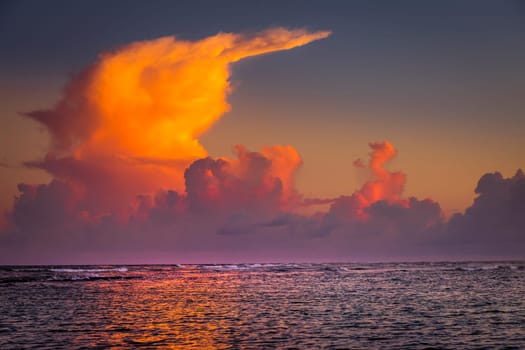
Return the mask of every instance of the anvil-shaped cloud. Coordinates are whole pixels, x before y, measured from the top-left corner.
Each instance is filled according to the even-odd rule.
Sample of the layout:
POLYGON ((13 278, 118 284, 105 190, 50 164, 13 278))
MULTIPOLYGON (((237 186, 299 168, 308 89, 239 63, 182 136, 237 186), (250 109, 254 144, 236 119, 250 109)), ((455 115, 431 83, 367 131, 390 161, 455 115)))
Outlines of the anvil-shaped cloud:
POLYGON ((53 142, 53 150, 44 161, 27 164, 45 169, 58 179, 63 179, 86 192, 86 197, 97 196, 94 204, 90 198, 86 204, 89 210, 104 203, 103 210, 120 210, 138 193, 152 193, 160 187, 184 191, 184 171, 194 160, 208 156, 207 152, 199 142, 197 137, 207 130, 230 109, 225 97, 232 91, 229 80, 230 64, 244 58, 301 46, 330 35, 328 31, 311 32, 278 28, 250 35, 223 33, 195 42, 166 37, 155 40, 132 43, 113 52, 102 54, 97 61, 71 80, 65 88, 62 99, 50 110, 29 112, 27 116, 43 124, 50 132, 53 142))

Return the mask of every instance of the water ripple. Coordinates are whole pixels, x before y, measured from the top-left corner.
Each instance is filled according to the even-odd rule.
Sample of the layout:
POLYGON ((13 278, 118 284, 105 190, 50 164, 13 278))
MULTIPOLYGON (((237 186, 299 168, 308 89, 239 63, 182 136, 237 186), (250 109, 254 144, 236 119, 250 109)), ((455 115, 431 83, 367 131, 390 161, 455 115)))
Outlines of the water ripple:
POLYGON ((51 349, 106 348, 235 349, 277 348, 282 349, 517 349, 525 348, 525 302, 523 296, 525 281, 524 262, 507 263, 431 263, 397 264, 262 264, 125 266, 0 267, 0 349, 36 348, 51 349))

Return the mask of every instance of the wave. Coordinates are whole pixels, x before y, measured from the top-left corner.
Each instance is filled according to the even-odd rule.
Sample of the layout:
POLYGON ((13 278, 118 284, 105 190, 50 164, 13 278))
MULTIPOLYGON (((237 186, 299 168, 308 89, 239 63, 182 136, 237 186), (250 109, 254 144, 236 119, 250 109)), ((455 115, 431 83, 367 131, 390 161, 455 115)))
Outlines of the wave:
POLYGON ((241 264, 211 264, 197 265, 196 267, 200 269, 216 271, 259 271, 280 272, 284 272, 293 269, 303 268, 299 265, 295 264, 284 263, 280 264, 272 263, 243 263, 241 264))
POLYGON ((364 271, 371 270, 371 268, 361 267, 349 267, 341 266, 340 268, 339 266, 339 271, 349 272, 358 271, 364 271))
POLYGON ((45 281, 52 282, 72 282, 93 281, 107 281, 122 280, 126 280, 143 279, 143 276, 124 276, 120 275, 116 276, 101 276, 94 274, 89 275, 77 275, 69 277, 65 277, 63 276, 50 278, 45 281))
POLYGON ((525 266, 523 265, 501 265, 498 264, 494 265, 483 265, 463 266, 459 266, 454 269, 454 270, 459 271, 467 271, 465 272, 474 271, 481 271, 502 270, 524 270, 525 266))
POLYGON ((52 268, 48 270, 52 272, 65 273, 72 273, 85 272, 89 273, 104 272, 126 272, 129 270, 125 267, 120 267, 116 268, 95 268, 91 269, 73 268, 52 268))
POLYGON ((245 264, 229 264, 227 265, 201 265, 200 267, 207 270, 226 271, 245 270, 249 268, 243 265, 245 264))
POLYGON ((20 268, 8 268, 7 270, 15 272, 32 272, 47 271, 48 269, 49 268, 39 267, 22 267, 20 268))
POLYGON ((105 281, 122 280, 126 280, 143 279, 143 276, 124 276, 120 275, 114 276, 102 276, 94 274, 86 274, 84 275, 79 275, 65 276, 65 275, 49 277, 41 276, 33 276, 35 277, 27 276, 0 278, 0 284, 7 284, 41 282, 71 282, 94 281, 105 281))

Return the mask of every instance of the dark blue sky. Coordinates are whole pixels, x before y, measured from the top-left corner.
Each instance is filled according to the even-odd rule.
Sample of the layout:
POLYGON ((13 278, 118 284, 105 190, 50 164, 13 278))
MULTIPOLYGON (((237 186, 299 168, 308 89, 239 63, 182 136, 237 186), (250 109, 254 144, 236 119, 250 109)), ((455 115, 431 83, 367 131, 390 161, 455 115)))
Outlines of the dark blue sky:
POLYGON ((341 59, 356 49, 365 50, 364 54, 376 55, 387 54, 395 60, 409 54, 463 55, 468 60, 469 56, 514 45, 516 52, 523 54, 523 38, 525 27, 525 3, 518 1, 441 1, 434 2, 408 1, 164 1, 4 1, 0 6, 0 33, 2 52, 2 68, 15 65, 24 66, 31 63, 33 69, 48 69, 81 65, 93 59, 95 53, 133 41, 174 34, 187 39, 197 39, 223 31, 254 31, 273 26, 302 27, 313 29, 329 28, 334 31, 333 42, 338 42, 337 51, 341 59), (342 51, 340 41, 349 45, 342 51))

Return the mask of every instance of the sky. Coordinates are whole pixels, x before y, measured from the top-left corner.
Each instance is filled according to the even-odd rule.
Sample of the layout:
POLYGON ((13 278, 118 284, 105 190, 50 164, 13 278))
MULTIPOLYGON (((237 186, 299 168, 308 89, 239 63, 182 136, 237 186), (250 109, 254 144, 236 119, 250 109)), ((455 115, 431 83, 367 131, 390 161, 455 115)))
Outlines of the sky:
POLYGON ((332 261, 513 259, 525 257, 525 179, 523 175, 525 140, 525 5, 517 1, 437 1, 433 2, 345 1, 179 1, 109 1, 4 1, 0 6, 0 184, 1 196, 0 263, 67 263, 289 261, 332 261))

